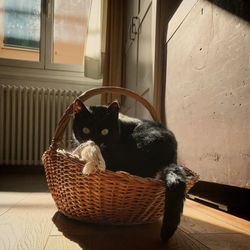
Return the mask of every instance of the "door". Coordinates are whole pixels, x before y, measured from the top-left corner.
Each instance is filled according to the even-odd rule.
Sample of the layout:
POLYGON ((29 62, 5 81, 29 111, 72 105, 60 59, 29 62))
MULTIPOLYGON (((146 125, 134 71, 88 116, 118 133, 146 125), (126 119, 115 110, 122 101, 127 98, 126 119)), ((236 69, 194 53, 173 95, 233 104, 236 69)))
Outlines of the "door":
MULTIPOLYGON (((129 1, 127 5, 127 17, 126 21, 127 31, 127 36, 125 56, 126 63, 125 64, 126 69, 125 72, 125 79, 126 87, 134 91, 145 98, 151 103, 153 103, 154 81, 154 62, 155 50, 154 46, 155 34, 155 24, 156 12, 154 7, 155 3, 154 1, 146 0, 137 0, 135 1, 129 1)), ((125 112, 129 115, 140 118, 150 118, 148 111, 139 103, 126 97, 125 102, 125 112)))

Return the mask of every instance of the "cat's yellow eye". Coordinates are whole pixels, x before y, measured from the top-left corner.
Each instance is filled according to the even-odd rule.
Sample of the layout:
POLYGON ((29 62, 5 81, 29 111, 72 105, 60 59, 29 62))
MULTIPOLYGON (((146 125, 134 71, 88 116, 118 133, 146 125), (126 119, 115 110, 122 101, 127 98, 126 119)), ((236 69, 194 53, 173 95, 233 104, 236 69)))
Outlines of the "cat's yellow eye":
POLYGON ((107 129, 102 129, 101 132, 102 135, 105 136, 109 133, 109 130, 107 129))
POLYGON ((90 133, 90 129, 86 127, 85 126, 82 130, 84 134, 89 134, 90 133))

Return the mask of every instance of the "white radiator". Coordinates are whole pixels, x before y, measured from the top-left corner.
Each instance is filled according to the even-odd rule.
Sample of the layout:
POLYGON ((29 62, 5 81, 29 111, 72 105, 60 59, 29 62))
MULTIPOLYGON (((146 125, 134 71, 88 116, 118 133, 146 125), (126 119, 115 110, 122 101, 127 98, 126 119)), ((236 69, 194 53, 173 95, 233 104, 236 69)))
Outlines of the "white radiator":
MULTIPOLYGON (((80 93, 76 91, 62 90, 55 89, 14 86, 0 85, 0 165, 41 165, 41 155, 50 145, 56 125, 66 108, 80 93)), ((64 140, 66 148, 71 146, 72 140, 72 125, 70 124, 67 129, 64 140)))

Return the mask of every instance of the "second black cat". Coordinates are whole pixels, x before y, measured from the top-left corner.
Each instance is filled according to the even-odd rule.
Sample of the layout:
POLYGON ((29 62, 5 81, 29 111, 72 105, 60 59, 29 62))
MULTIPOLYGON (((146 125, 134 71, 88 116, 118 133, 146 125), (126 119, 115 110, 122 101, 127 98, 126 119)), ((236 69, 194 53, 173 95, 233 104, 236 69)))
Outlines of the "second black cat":
POLYGON ((125 116, 119 113, 119 106, 118 102, 114 102, 108 106, 93 106, 87 107, 79 101, 76 106, 76 112, 73 124, 73 129, 75 137, 79 143, 89 140, 93 140, 100 148, 104 159, 106 163, 107 169, 114 171, 125 171, 138 176, 145 177, 153 177, 158 178, 164 181, 166 185, 167 192, 165 208, 161 233, 162 240, 168 240, 174 233, 180 221, 184 201, 186 184, 185 183, 185 172, 181 166, 177 165, 177 143, 174 134, 159 123, 146 120, 141 120, 125 116))

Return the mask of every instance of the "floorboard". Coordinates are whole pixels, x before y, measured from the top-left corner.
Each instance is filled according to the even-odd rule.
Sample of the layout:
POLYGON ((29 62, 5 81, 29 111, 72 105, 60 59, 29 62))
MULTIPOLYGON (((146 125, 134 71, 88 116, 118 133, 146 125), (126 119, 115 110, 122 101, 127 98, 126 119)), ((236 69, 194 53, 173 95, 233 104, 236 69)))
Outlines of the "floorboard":
POLYGON ((43 249, 45 245, 53 225, 51 218, 55 212, 55 208, 52 200, 48 193, 33 193, 24 199, 13 206, 6 212, 0 216, 0 246, 2 246, 2 249, 43 249))

